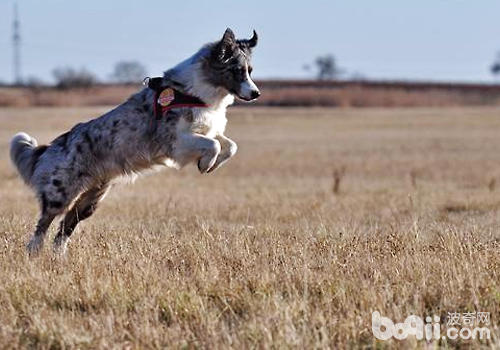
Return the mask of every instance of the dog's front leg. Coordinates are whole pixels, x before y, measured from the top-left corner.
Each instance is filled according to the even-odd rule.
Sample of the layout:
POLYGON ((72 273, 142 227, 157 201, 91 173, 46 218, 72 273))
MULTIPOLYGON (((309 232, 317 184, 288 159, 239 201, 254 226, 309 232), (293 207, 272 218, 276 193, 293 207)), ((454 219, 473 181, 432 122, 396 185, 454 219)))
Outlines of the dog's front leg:
POLYGON ((237 150, 237 144, 232 140, 223 135, 219 135, 215 137, 219 142, 221 146, 221 150, 214 165, 210 168, 208 172, 211 172, 215 170, 225 163, 228 160, 236 154, 237 150))
POLYGON ((179 165, 183 166, 194 161, 198 161, 198 168, 201 173, 205 173, 213 167, 221 150, 221 145, 218 140, 212 139, 196 133, 183 133, 178 136, 175 146, 174 158, 179 165))

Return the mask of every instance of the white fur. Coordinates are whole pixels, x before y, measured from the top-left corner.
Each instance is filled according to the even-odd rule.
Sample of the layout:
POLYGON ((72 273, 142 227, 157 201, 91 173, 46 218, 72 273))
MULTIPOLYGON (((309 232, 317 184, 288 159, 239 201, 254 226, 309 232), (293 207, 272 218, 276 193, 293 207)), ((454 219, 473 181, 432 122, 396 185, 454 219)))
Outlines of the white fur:
POLYGON ((226 155, 234 155, 236 147, 234 142, 221 142, 226 146, 234 145, 231 151, 222 147, 219 139, 225 139, 224 134, 227 122, 226 115, 226 108, 234 102, 234 97, 223 88, 215 88, 203 80, 200 56, 209 53, 204 49, 181 63, 169 71, 169 77, 183 85, 188 93, 200 98, 208 104, 208 108, 192 108, 193 120, 189 122, 181 118, 177 125, 177 140, 174 146, 175 154, 169 165, 177 167, 181 167, 199 158, 198 166, 202 172, 207 172, 213 168, 221 165, 226 159, 226 155), (217 163, 217 156, 223 151, 221 159, 217 163))
POLYGON ((32 174, 33 162, 33 152, 38 145, 36 139, 27 134, 23 132, 18 132, 12 139, 10 143, 10 156, 13 164, 15 165, 26 184, 30 184, 30 179, 32 174))
POLYGON ((246 72, 246 76, 245 79, 240 86, 240 92, 239 90, 240 97, 244 98, 242 99, 250 100, 254 98, 253 94, 257 92, 259 94, 259 90, 256 85, 251 78, 249 74, 247 68, 246 72))

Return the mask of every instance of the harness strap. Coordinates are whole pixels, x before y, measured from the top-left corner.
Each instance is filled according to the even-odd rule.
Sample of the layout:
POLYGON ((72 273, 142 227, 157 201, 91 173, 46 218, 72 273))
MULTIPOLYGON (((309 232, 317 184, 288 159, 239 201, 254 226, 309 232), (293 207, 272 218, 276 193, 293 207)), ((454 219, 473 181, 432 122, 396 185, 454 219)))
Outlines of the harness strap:
POLYGON ((179 91, 170 86, 163 85, 163 77, 158 77, 152 78, 146 77, 143 82, 151 89, 155 91, 153 107, 155 119, 160 120, 162 116, 171 109, 176 108, 188 107, 191 108, 197 107, 198 108, 206 108, 210 106, 196 96, 189 95, 179 91))

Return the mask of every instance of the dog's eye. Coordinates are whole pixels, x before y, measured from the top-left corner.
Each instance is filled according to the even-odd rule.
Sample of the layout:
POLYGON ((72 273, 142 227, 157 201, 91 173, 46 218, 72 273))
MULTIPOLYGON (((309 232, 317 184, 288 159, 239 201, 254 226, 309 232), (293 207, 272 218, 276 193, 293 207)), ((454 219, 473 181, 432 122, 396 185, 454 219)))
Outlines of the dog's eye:
POLYGON ((236 77, 241 77, 239 76, 243 77, 245 73, 244 68, 238 67, 234 67, 232 71, 233 73, 236 77))

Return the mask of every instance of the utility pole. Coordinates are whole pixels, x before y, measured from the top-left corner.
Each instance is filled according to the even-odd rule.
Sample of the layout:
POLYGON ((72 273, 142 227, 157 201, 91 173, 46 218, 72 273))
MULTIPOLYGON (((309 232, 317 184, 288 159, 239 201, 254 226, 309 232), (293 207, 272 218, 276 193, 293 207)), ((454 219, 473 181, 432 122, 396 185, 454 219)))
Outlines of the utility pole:
POLYGON ((21 58, 20 47, 21 41, 20 28, 20 24, 18 14, 17 2, 14 5, 14 10, 13 33, 12 39, 13 49, 13 70, 14 82, 17 86, 22 83, 21 72, 21 58))

